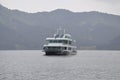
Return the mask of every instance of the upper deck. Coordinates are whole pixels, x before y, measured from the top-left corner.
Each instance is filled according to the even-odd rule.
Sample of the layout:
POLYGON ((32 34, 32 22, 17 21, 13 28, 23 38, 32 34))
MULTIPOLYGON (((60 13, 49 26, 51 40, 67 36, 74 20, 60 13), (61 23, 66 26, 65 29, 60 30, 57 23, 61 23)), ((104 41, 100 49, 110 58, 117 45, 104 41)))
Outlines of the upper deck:
POLYGON ((71 36, 70 34, 54 34, 54 37, 50 38, 46 38, 47 41, 52 40, 65 40, 72 41, 71 36))

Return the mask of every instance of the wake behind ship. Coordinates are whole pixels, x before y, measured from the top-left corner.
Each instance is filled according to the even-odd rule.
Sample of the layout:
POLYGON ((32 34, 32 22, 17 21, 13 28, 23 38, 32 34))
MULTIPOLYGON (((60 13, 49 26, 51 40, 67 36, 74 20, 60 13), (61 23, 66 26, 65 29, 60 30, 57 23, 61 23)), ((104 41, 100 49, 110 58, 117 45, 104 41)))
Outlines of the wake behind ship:
POLYGON ((43 51, 44 51, 46 55, 63 55, 76 54, 76 46, 73 46, 73 44, 74 40, 72 39, 70 34, 66 34, 65 31, 66 30, 58 29, 56 34, 54 34, 54 36, 50 38, 46 38, 46 40, 48 43, 44 45, 43 46, 43 51))

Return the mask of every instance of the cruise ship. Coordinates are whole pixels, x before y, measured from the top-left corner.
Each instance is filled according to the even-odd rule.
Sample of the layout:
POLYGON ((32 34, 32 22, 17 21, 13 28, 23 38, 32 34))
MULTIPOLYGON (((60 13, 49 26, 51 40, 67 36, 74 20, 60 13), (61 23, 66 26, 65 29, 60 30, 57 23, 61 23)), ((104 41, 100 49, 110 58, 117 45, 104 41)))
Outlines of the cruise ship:
POLYGON ((66 34, 65 31, 66 30, 61 29, 57 29, 57 33, 55 34, 54 35, 54 36, 50 38, 46 38, 47 44, 44 44, 43 47, 43 51, 44 51, 46 55, 67 55, 72 54, 73 55, 77 53, 76 48, 76 46, 73 46, 73 43, 76 41, 72 39, 70 34, 66 34))

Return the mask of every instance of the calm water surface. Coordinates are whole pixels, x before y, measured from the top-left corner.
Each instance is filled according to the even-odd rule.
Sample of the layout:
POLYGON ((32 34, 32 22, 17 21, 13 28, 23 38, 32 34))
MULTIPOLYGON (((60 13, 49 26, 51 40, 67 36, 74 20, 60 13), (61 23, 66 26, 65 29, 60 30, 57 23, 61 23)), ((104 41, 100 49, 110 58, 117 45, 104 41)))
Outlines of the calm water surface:
POLYGON ((38 50, 24 50, 22 51, 0 51, 0 80, 120 80, 120 51, 78 51, 77 55, 71 56, 44 56, 44 53, 38 50))

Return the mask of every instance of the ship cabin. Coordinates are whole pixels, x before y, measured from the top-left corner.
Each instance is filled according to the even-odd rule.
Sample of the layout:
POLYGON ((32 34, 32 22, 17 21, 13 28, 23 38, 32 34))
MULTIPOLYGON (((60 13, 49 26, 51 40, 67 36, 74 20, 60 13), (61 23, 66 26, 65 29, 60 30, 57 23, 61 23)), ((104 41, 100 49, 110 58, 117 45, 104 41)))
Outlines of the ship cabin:
POLYGON ((75 47, 71 46, 73 41, 71 38, 71 35, 69 34, 60 34, 62 35, 58 34, 55 34, 53 38, 46 38, 46 40, 48 43, 45 47, 44 45, 44 49, 54 50, 52 49, 57 50, 73 50, 73 48, 75 47))

